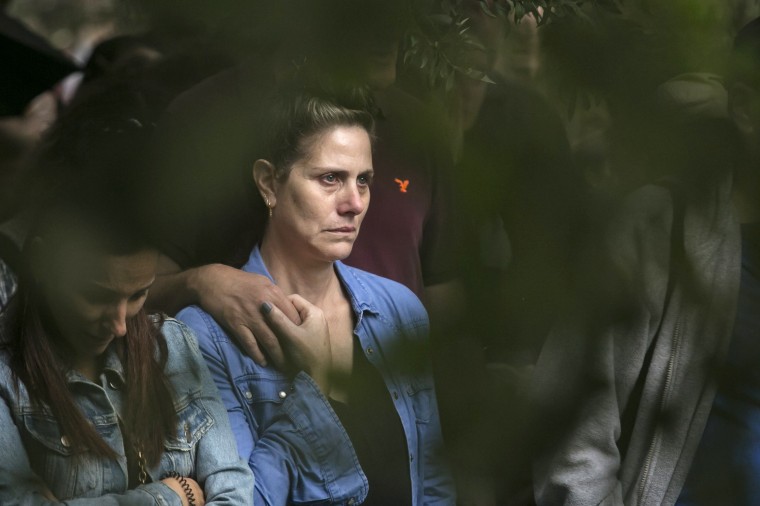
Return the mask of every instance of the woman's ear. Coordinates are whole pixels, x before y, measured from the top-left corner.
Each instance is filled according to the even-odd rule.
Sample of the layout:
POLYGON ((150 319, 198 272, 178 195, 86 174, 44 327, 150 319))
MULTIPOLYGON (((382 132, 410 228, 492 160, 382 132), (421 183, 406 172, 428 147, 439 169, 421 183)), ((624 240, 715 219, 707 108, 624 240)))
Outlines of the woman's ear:
POLYGON ((275 166, 270 162, 263 159, 259 159, 255 161, 252 172, 254 181, 262 197, 267 204, 267 207, 272 208, 276 205, 276 187, 275 166))

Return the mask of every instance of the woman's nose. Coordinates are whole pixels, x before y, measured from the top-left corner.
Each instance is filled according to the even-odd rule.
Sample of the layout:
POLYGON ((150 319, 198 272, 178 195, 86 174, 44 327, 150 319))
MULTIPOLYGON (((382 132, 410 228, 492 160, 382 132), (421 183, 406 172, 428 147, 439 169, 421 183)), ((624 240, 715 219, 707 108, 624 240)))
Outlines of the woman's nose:
POLYGON ((364 210, 366 203, 363 195, 359 187, 355 184, 346 184, 342 190, 341 197, 338 210, 340 214, 355 214, 353 215, 361 214, 364 210))
POLYGON ((115 337, 123 337, 126 333, 127 301, 122 301, 112 307, 108 316, 108 329, 115 337))

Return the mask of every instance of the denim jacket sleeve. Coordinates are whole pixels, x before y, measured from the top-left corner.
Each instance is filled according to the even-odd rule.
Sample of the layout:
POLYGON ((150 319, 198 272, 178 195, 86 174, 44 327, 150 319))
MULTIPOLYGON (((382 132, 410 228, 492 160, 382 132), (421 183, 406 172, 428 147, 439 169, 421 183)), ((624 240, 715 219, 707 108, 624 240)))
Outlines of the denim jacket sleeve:
POLYGON ((209 316, 196 307, 190 307, 176 315, 193 329, 198 337, 201 350, 226 407, 241 458, 248 461, 255 477, 254 504, 271 506, 300 503, 358 504, 366 498, 368 485, 348 435, 324 396, 311 378, 301 371, 290 384, 290 391, 271 420, 256 420, 235 384, 235 375, 226 359, 228 353, 240 353, 218 326, 209 316))
MULTIPOLYGON (((195 455, 194 460, 188 464, 189 474, 202 486, 207 504, 250 504, 253 486, 251 474, 246 464, 237 457, 224 408, 200 354, 198 347, 189 331, 172 320, 168 320, 163 329, 170 352, 166 370, 170 381, 175 380, 175 390, 191 390, 197 393, 197 402, 202 403, 204 412, 210 420, 196 444, 193 452, 175 452, 195 455)), ((1 361, 0 369, 0 446, 7 455, 0 459, 0 504, 26 506, 65 504, 73 506, 117 505, 132 506, 181 506, 180 496, 159 481, 167 469, 166 462, 177 463, 176 456, 163 455, 160 466, 149 473, 155 481, 127 491, 110 492, 93 497, 72 496, 60 502, 54 499, 46 482, 34 470, 28 454, 22 426, 18 425, 19 411, 25 409, 18 402, 20 392, 25 392, 24 386, 18 386, 6 362, 1 361)), ((99 483, 105 490, 110 487, 99 483)))
POLYGON ((204 490, 206 505, 227 504, 243 505, 250 504, 253 490, 253 481, 250 470, 244 461, 236 457, 235 443, 224 405, 221 400, 219 392, 209 372, 194 336, 188 327, 174 319, 168 319, 162 329, 168 343, 174 344, 170 349, 175 357, 182 356, 183 360, 182 368, 190 375, 187 383, 196 382, 200 385, 201 394, 200 398, 214 422, 198 442, 194 464, 195 478, 204 490))
POLYGON ((111 494, 94 498, 85 498, 68 500, 63 503, 49 497, 48 489, 44 482, 32 469, 19 431, 13 418, 7 395, 13 395, 15 381, 6 363, 0 363, 0 383, 2 389, 0 403, 0 447, 3 451, 3 457, 0 461, 0 504, 7 506, 38 506, 58 504, 65 504, 72 506, 181 506, 181 502, 176 493, 160 482, 147 484, 121 494, 111 494))

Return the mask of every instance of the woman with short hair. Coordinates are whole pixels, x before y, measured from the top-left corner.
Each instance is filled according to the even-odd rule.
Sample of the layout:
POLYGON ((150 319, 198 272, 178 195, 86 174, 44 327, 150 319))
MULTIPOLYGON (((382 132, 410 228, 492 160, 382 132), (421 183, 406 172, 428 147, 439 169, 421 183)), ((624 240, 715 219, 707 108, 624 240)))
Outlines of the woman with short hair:
MULTIPOLYGON (((263 157, 253 165, 253 179, 268 220, 260 243, 255 246, 242 270, 268 276, 289 298, 304 319, 300 327, 311 329, 282 344, 293 368, 287 373, 261 366, 248 357, 210 315, 193 305, 177 315, 197 333, 203 352, 225 402, 242 457, 248 461, 256 477, 254 502, 275 505, 311 503, 393 505, 455 504, 452 480, 444 460, 440 424, 426 344, 429 330, 427 313, 418 298, 404 285, 342 264, 352 249, 369 203, 372 178, 372 116, 367 112, 342 106, 333 98, 302 90, 285 90, 272 100, 272 115, 264 120, 269 135, 263 157), (284 419, 291 423, 290 442, 275 459, 262 458, 261 453, 269 444, 266 440, 284 419)), ((273 327, 290 331, 297 329, 273 304, 265 303, 261 309, 273 327)))

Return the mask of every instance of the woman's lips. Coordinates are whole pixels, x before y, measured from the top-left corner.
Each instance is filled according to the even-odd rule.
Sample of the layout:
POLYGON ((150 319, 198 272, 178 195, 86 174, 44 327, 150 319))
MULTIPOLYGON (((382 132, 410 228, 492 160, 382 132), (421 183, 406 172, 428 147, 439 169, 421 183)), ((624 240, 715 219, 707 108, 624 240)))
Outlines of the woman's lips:
POLYGON ((356 229, 355 227, 340 227, 336 228, 326 230, 329 232, 336 233, 353 233, 357 230, 356 229))

